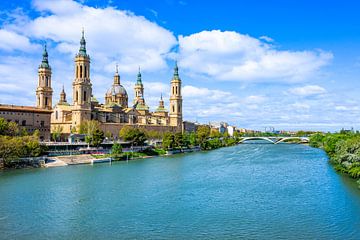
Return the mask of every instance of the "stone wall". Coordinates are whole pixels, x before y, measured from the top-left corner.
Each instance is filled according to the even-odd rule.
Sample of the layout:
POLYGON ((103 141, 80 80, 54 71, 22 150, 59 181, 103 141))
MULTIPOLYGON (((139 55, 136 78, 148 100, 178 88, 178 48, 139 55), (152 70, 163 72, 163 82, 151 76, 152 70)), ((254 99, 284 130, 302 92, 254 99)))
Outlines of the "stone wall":
POLYGON ((125 126, 131 126, 131 127, 144 129, 148 131, 155 131, 163 133, 166 132, 181 132, 181 128, 180 128, 173 126, 152 125, 131 125, 127 124, 111 123, 104 123, 100 125, 101 130, 105 132, 111 132, 112 135, 117 137, 118 135, 119 137, 119 131, 125 126))
MULTIPOLYGON (((45 156, 41 156, 43 157, 34 157, 22 158, 15 160, 10 161, 6 166, 7 169, 8 168, 15 168, 17 169, 22 168, 26 168, 30 167, 35 168, 44 167, 47 157, 45 156)), ((3 166, 4 167, 5 169, 5 166, 3 166)), ((0 161, 1 162, 1 159, 0 161)), ((1 166, 0 167, 1 169, 1 166)), ((1 163, 0 164, 1 165, 1 163)))

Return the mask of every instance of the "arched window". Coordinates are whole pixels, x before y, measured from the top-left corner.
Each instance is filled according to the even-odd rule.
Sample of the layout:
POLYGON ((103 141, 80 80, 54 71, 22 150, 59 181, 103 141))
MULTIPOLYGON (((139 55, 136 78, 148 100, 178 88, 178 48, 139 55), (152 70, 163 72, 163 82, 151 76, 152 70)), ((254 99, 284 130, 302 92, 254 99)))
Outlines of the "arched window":
POLYGON ((175 112, 175 107, 176 106, 172 105, 172 112, 175 112))
POLYGON ((176 94, 178 94, 178 87, 176 85, 176 94))
POLYGON ((46 76, 45 79, 45 84, 47 88, 49 85, 48 76, 46 76))
POLYGON ((57 121, 58 117, 58 111, 56 111, 55 114, 55 118, 57 121))
POLYGON ((79 100, 78 91, 76 91, 75 101, 78 102, 79 102, 79 100))
POLYGON ((178 105, 178 111, 180 114, 180 105, 178 105))
POLYGON ((83 74, 82 73, 82 65, 80 65, 80 77, 81 79, 83 74))
POLYGON ((48 104, 48 99, 49 98, 45 97, 45 106, 49 105, 48 104))
POLYGON ((87 66, 85 64, 84 69, 85 67, 84 74, 85 79, 87 76, 87 66))
POLYGON ((84 91, 83 101, 86 102, 87 100, 87 98, 86 91, 84 91))

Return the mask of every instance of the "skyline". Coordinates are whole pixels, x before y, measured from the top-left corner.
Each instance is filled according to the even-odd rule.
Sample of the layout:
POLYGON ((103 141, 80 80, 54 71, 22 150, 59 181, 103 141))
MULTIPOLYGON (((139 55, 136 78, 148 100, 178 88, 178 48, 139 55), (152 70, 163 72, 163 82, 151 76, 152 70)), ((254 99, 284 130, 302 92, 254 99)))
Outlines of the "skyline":
POLYGON ((279 1, 274 5, 264 1, 257 1, 255 12, 254 3, 238 3, 232 0, 233 5, 207 3, 200 12, 200 4, 188 1, 160 1, 138 4, 142 1, 52 1, 36 0, 29 3, 18 1, 1 3, 0 24, 0 103, 35 105, 35 90, 37 82, 37 68, 41 61, 42 45, 47 42, 50 64, 53 70, 54 104, 58 101, 63 83, 70 103, 71 99, 71 84, 74 78, 73 60, 79 44, 83 26, 92 63, 92 79, 94 96, 103 103, 106 90, 111 86, 117 62, 122 81, 132 101, 138 66, 141 66, 146 100, 152 110, 156 109, 161 92, 168 99, 168 84, 172 76, 173 62, 177 59, 183 84, 184 106, 184 119, 198 122, 225 121, 236 126, 261 130, 268 126, 288 130, 339 130, 343 128, 360 128, 358 121, 360 114, 358 90, 360 84, 357 80, 360 72, 360 36, 356 32, 360 26, 355 10, 359 4, 337 5, 332 2, 325 5, 311 5, 309 0, 296 5, 279 1), (275 17, 267 21, 262 26, 251 21, 251 13, 264 14, 259 20, 268 20, 266 13, 275 17), (291 22, 298 31, 298 38, 290 26, 291 22), (220 14, 208 19, 215 10, 220 14), (236 10, 244 14, 235 18, 236 10), (179 20, 187 12, 186 21, 179 20), (277 11, 284 15, 277 16, 277 11), (307 12, 307 17, 301 14, 307 12))

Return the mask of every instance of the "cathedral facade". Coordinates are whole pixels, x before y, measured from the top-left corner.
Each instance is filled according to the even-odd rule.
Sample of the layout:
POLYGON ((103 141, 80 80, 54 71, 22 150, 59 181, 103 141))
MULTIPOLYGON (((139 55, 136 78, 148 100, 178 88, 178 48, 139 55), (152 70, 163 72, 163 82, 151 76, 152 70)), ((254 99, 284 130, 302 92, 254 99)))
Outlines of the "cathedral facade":
POLYGON ((161 95, 159 105, 154 112, 150 111, 144 97, 144 87, 140 70, 139 70, 134 88, 134 93, 135 97, 133 101, 129 100, 127 92, 123 85, 121 85, 121 80, 117 65, 113 79, 113 83, 105 93, 103 105, 92 95, 92 85, 90 77, 90 58, 86 51, 86 42, 84 37, 84 33, 82 33, 79 52, 75 56, 75 64, 74 79, 72 83, 72 103, 67 103, 66 94, 64 88, 61 90, 59 102, 52 108, 51 69, 48 60, 48 55, 46 49, 44 49, 43 60, 39 68, 39 85, 36 92, 37 98, 37 107, 39 108, 52 110, 51 121, 51 129, 61 126, 63 134, 68 134, 77 132, 81 123, 88 120, 95 120, 99 121, 101 127, 104 132, 109 132, 114 136, 118 136, 120 128, 127 125, 164 132, 169 131, 173 132, 182 130, 182 107, 181 80, 179 76, 177 64, 175 64, 174 73, 170 83, 171 88, 170 97, 169 112, 164 106, 164 102, 161 95))

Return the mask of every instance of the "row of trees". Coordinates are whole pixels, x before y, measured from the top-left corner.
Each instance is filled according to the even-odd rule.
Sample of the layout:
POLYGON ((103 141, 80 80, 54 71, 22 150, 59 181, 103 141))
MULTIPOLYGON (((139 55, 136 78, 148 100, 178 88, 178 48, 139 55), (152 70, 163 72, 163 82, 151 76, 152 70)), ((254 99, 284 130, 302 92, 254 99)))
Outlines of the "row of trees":
MULTIPOLYGON (((86 121, 81 124, 79 128, 79 132, 80 134, 84 134, 86 135, 85 140, 88 144, 94 146, 98 146, 104 141, 105 137, 108 137, 108 140, 112 138, 111 134, 105 133, 100 129, 100 124, 98 121, 92 120, 90 121, 86 121)), ((120 130, 119 135, 119 137, 125 141, 129 141, 136 145, 136 146, 143 145, 148 138, 147 134, 143 129, 131 127, 132 126, 125 126, 120 130)))
POLYGON ((13 160, 24 157, 35 157, 39 156, 44 153, 45 148, 39 144, 39 132, 35 131, 32 135, 29 135, 25 128, 21 128, 14 122, 7 122, 4 118, 0 118, 0 159, 4 160, 4 165, 8 166, 11 162, 13 160))
MULTIPOLYGON (((318 148, 322 148, 327 153, 330 158, 330 161, 334 166, 336 170, 349 174, 351 177, 359 179, 360 177, 360 133, 346 132, 343 131, 339 133, 316 133, 310 137, 310 146, 318 148)), ((360 179, 358 182, 360 183, 360 179)))
POLYGON ((174 149, 179 149, 192 147, 199 146, 204 150, 216 149, 221 147, 235 145, 238 141, 240 137, 238 136, 231 137, 226 133, 222 134, 206 125, 201 125, 203 126, 199 126, 196 132, 188 133, 166 133, 163 138, 162 144, 163 148, 167 150, 174 149))

